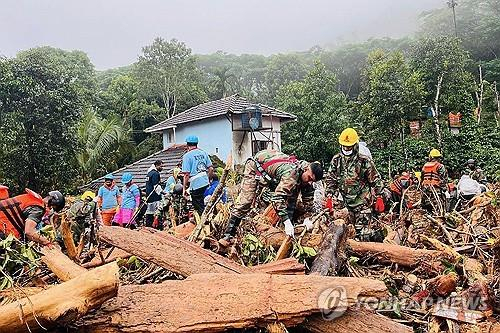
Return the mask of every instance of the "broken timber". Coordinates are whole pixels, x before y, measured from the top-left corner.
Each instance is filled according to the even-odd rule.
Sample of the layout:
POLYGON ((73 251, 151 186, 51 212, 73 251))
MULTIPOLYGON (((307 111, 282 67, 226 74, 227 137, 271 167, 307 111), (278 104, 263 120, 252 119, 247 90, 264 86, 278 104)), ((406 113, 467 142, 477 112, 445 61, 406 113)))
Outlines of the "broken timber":
POLYGON ((88 271, 74 262, 64 254, 63 254, 59 248, 55 247, 49 249, 48 247, 44 247, 42 250, 43 255, 41 259, 48 267, 59 279, 63 281, 67 281, 76 277, 88 271))
POLYGON ((16 333, 29 331, 34 332, 43 331, 56 325, 63 325, 72 322, 85 314, 92 309, 98 308, 101 304, 117 295, 119 280, 118 267, 115 262, 87 272, 71 280, 50 288, 37 294, 30 296, 0 307, 0 332, 16 333))
POLYGON ((94 332, 126 332, 130 331, 151 332, 218 332, 233 328, 264 327, 268 324, 278 321, 287 326, 294 326, 304 321, 305 316, 328 309, 331 299, 319 297, 327 290, 342 287, 345 291, 341 301, 347 305, 354 304, 359 297, 380 297, 386 295, 386 287, 382 281, 360 278, 347 278, 312 276, 295 276, 256 274, 245 275, 229 274, 198 274, 181 281, 167 281, 161 284, 139 285, 127 285, 120 288, 117 298, 107 303, 97 312, 82 319, 77 325, 81 330, 90 329, 94 332))

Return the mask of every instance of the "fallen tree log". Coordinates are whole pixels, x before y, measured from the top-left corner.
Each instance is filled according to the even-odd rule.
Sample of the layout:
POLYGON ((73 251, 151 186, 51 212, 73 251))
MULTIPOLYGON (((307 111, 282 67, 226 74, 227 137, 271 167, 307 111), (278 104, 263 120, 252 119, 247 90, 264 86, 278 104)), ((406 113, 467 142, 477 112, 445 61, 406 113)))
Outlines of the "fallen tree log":
POLYGON ((57 325, 64 325, 78 319, 92 309, 96 309, 107 300, 117 295, 119 280, 118 267, 115 262, 85 273, 78 277, 26 298, 0 307, 0 332, 12 333, 29 331, 34 332, 43 331, 57 325))
POLYGON ((42 250, 43 257, 42 255, 41 261, 46 264, 51 271, 62 281, 67 281, 72 279, 88 271, 87 270, 73 261, 64 254, 63 254, 59 248, 55 247, 51 248, 45 247, 42 250))
POLYGON ((81 330, 90 329, 94 332, 127 332, 132 331, 149 332, 219 332, 233 328, 262 327, 278 321, 287 326, 293 326, 302 322, 306 316, 329 308, 332 300, 327 297, 320 297, 328 290, 341 288, 346 291, 341 297, 340 303, 348 305, 353 304, 361 297, 381 297, 386 295, 386 287, 382 281, 359 278, 345 278, 314 276, 293 276, 258 274, 243 275, 231 274, 198 274, 181 281, 167 281, 161 284, 139 285, 127 285, 120 288, 117 298, 107 303, 95 313, 85 317, 76 324, 81 330))
POLYGON ((144 260, 152 262, 170 271, 183 276, 187 276, 198 273, 253 273, 252 269, 241 265, 229 259, 202 248, 196 244, 165 233, 158 235, 155 233, 150 234, 146 237, 140 237, 147 231, 136 231, 125 228, 104 226, 99 229, 99 236, 101 240, 105 242, 137 256, 144 260))
POLYGON ((346 226, 343 220, 337 220, 329 225, 329 228, 324 237, 316 258, 315 258, 311 267, 311 273, 316 273, 320 275, 330 275, 334 276, 337 275, 342 263, 345 259, 345 253, 344 253, 346 238, 346 226))
POLYGON ((78 251, 75 245, 73 238, 73 234, 71 228, 71 220, 67 218, 66 214, 63 214, 61 218, 61 228, 60 226, 61 234, 69 258, 74 261, 79 261, 78 256, 78 251))
POLYGON ((307 329, 313 333, 391 333, 395 332, 400 333, 413 333, 413 328, 398 323, 388 318, 366 309, 355 309, 357 310, 348 309, 343 316, 330 320, 319 315, 314 315, 308 318, 306 325, 307 329))
POLYGON ((305 275, 305 265, 298 262, 298 260, 294 258, 287 258, 280 260, 276 261, 265 264, 253 266, 252 268, 255 272, 271 274, 290 275, 305 275))
POLYGON ((420 249, 416 249, 392 244, 369 242, 359 242, 351 239, 347 240, 347 244, 350 250, 357 255, 364 256, 370 256, 382 263, 387 264, 394 263, 406 267, 415 267, 420 265, 438 273, 442 272, 445 268, 442 263, 443 259, 449 262, 454 262, 454 258, 442 251, 420 249))

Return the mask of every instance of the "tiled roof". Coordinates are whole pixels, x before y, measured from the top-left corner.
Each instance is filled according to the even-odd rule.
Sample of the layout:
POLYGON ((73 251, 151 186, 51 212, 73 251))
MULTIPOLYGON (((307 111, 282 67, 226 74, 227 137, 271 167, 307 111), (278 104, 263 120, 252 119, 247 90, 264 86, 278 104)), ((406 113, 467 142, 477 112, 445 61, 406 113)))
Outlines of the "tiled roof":
MULTIPOLYGON (((225 98, 201 104, 191 108, 172 117, 157 124, 145 129, 145 132, 157 132, 177 125, 219 116, 227 114, 243 112, 245 108, 254 105, 240 95, 236 94, 225 98)), ((259 104, 263 115, 270 115, 281 118, 296 119, 295 115, 278 110, 268 106, 259 104)))
MULTIPOLYGON (((115 176, 115 182, 120 186, 122 186, 121 181, 121 176, 126 172, 132 173, 134 181, 141 189, 145 188, 146 175, 149 168, 156 160, 163 160, 164 168, 161 173, 162 182, 166 180, 172 173, 173 168, 182 161, 182 157, 188 146, 184 145, 175 145, 165 150, 160 151, 111 173, 115 176)), ((84 190, 92 190, 97 191, 100 186, 103 185, 104 179, 104 175, 79 189, 84 190)))

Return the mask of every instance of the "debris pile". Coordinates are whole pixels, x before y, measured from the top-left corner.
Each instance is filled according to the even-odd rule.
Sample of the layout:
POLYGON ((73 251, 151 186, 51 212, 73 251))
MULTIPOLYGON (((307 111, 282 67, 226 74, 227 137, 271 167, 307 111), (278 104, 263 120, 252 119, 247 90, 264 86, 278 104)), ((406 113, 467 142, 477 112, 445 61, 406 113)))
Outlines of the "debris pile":
MULTIPOLYGON (((277 224, 278 218, 271 205, 255 208, 240 227, 233 246, 223 250, 217 241, 222 235, 228 221, 231 203, 217 202, 217 191, 196 224, 189 222, 161 231, 149 228, 131 229, 103 226, 98 229, 98 246, 72 246, 73 238, 64 218, 61 223, 66 255, 59 248, 45 249, 40 253, 22 252, 30 259, 14 271, 15 281, 2 269, 4 277, 0 314, 0 332, 43 331, 65 326, 72 331, 143 332, 218 332, 230 329, 251 329, 286 332, 288 328, 297 327, 300 332, 482 332, 500 329, 497 319, 500 303, 498 268, 500 263, 500 211, 496 201, 500 191, 496 188, 443 215, 429 213, 419 208, 416 195, 413 209, 393 209, 377 218, 388 233, 383 243, 361 242, 354 239, 354 230, 347 222, 346 211, 320 211, 309 217, 314 223, 311 231, 302 226, 296 227, 295 238, 288 237, 277 224)), ((9 254, 6 243, 2 243, 3 252, 9 254)))

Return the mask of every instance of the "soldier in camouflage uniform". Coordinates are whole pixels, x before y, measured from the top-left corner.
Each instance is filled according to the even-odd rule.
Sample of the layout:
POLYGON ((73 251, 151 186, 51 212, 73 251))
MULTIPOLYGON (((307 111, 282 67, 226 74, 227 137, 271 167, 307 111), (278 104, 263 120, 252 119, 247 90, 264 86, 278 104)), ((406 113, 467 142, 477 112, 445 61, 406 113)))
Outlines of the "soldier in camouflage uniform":
POLYGON ((71 228, 75 244, 79 244, 80 236, 84 233, 88 235, 91 231, 96 232, 96 227, 102 224, 102 219, 97 207, 97 204, 94 200, 96 194, 91 191, 86 191, 83 195, 72 204, 68 210, 67 215, 71 220, 71 228))
POLYGON ((241 190, 237 202, 232 209, 228 227, 223 238, 219 242, 224 246, 229 245, 230 241, 235 235, 237 228, 241 221, 250 210, 256 196, 259 184, 270 189, 272 193, 271 201, 276 211, 285 227, 285 231, 289 236, 293 236, 294 227, 291 221, 296 205, 297 197, 301 194, 304 206, 312 208, 314 196, 313 182, 323 179, 323 171, 319 162, 310 162, 296 160, 295 158, 274 150, 263 150, 255 155, 253 158, 248 159, 245 165, 243 180, 241 186, 241 190))
MULTIPOLYGON (((339 142, 341 146, 341 152, 332 158, 325 181, 326 185, 326 195, 335 199, 341 196, 344 206, 348 209, 350 222, 354 224, 357 236, 360 240, 367 241, 380 241, 382 236, 380 228, 372 224, 372 206, 374 202, 372 191, 377 195, 377 203, 382 202, 383 184, 380 176, 373 162, 369 157, 359 154, 358 144, 359 138, 355 130, 351 128, 346 128, 339 137, 339 142)), ((383 207, 379 208, 383 211, 383 207)))
POLYGON ((474 159, 469 159, 467 162, 467 167, 469 170, 469 174, 472 179, 475 180, 481 184, 486 185, 487 182, 486 177, 483 171, 480 167, 476 165, 476 163, 474 159))
POLYGON ((176 223, 179 224, 189 221, 189 210, 188 203, 187 199, 183 195, 183 185, 179 183, 174 185, 171 192, 166 193, 162 198, 155 213, 155 216, 164 223, 164 228, 173 226, 172 225, 171 217, 169 211, 170 207, 173 207, 176 223))

